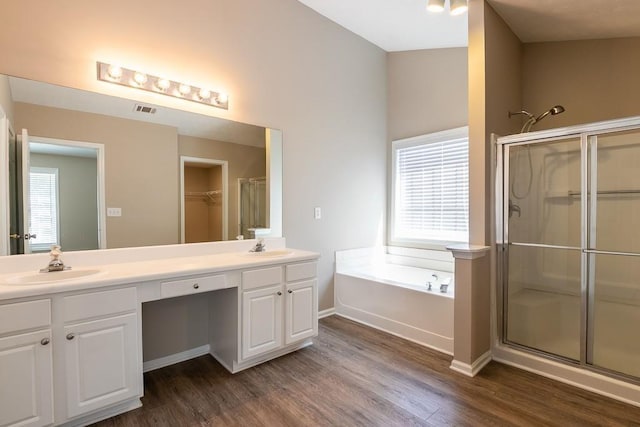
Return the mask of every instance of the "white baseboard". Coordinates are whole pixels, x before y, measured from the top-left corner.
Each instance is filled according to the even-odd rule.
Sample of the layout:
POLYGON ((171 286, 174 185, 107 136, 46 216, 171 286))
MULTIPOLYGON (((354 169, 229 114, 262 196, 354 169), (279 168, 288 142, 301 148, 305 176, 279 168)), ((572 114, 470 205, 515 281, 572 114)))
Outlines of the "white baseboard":
POLYGON ((410 327, 405 327, 403 324, 363 312, 355 311, 348 311, 346 307, 341 306, 341 312, 335 312, 336 315, 401 338, 442 353, 453 356, 453 340, 410 327))
POLYGON ((147 372, 162 368, 170 365, 192 359, 210 353, 210 345, 207 344, 202 346, 160 358, 144 362, 143 365, 143 372, 147 372))
POLYGON ((450 368, 455 371, 470 377, 474 377, 478 372, 492 360, 492 356, 491 351, 488 351, 482 355, 471 364, 461 362, 454 359, 451 364, 450 368))
POLYGON ((335 307, 331 307, 333 308, 326 309, 318 312, 318 318, 320 319, 336 314, 336 312, 335 307))

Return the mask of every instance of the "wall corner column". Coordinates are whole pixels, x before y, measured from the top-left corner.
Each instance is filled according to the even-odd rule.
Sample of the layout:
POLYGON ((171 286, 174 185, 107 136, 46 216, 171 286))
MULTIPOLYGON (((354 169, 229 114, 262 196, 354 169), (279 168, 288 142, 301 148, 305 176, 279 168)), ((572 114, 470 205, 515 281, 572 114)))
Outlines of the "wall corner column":
POLYGON ((490 261, 490 247, 477 245, 460 244, 447 247, 452 253, 455 259, 455 283, 454 318, 454 358, 451 365, 451 369, 468 376, 473 377, 491 360, 491 337, 490 328, 491 284, 489 279, 490 261))

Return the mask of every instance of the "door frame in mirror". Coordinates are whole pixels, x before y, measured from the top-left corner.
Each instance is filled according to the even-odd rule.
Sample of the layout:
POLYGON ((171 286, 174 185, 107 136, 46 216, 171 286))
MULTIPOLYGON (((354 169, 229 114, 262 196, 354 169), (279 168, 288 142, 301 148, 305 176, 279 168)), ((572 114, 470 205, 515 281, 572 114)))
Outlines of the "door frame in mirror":
POLYGON ((180 243, 186 243, 185 204, 185 176, 184 172, 186 163, 196 163, 222 167, 222 241, 228 240, 228 161, 186 156, 180 156, 180 168, 179 172, 180 176, 180 243))
POLYGON ((42 137, 33 135, 29 135, 29 143, 33 142, 67 147, 87 149, 92 149, 96 150, 97 191, 97 199, 98 249, 107 249, 106 226, 105 177, 105 148, 103 144, 90 142, 66 140, 66 139, 42 137))
MULTIPOLYGON (((9 190, 9 121, 1 105, 0 108, 0 167, 0 183, 0 200, 9 201, 9 190)), ((10 212, 10 203, 5 203, 4 209, 0 209, 0 256, 5 255, 9 255, 10 241, 10 220, 9 216, 10 212)))

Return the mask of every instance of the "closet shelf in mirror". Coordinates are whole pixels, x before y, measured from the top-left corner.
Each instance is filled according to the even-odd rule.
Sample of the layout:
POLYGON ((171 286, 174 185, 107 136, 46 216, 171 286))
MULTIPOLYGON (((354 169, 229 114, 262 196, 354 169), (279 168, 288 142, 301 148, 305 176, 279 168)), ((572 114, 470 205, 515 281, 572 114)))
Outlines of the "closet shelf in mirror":
POLYGON ((191 192, 187 192, 185 193, 185 197, 196 198, 204 198, 212 201, 216 199, 220 196, 222 195, 222 190, 209 190, 211 191, 191 192))

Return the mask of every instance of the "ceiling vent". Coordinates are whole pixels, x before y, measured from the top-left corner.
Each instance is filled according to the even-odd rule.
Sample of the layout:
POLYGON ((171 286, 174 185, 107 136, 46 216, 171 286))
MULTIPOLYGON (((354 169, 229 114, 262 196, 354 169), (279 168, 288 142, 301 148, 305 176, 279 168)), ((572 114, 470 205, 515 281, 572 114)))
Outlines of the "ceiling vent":
POLYGON ((135 112, 151 114, 155 114, 157 108, 153 107, 140 104, 135 104, 134 109, 135 112))

